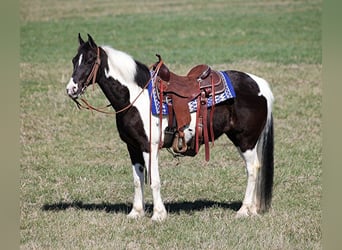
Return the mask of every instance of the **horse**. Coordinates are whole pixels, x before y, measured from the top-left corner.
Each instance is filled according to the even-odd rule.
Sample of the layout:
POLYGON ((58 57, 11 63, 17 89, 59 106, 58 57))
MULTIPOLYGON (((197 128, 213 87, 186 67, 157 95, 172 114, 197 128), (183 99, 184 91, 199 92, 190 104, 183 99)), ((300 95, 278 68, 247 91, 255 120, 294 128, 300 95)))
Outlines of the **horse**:
MULTIPOLYGON (((151 79, 151 71, 149 67, 135 59, 125 52, 115 49, 109 45, 98 46, 91 35, 87 34, 89 39, 85 42, 79 33, 77 54, 72 59, 73 73, 66 87, 67 95, 79 105, 78 99, 90 85, 97 83, 110 103, 115 113, 117 129, 121 140, 126 144, 130 159, 133 172, 134 194, 132 208, 126 217, 135 219, 145 216, 144 189, 144 182, 147 177, 146 172, 150 178, 149 184, 152 191, 153 205, 152 221, 161 221, 167 218, 167 212, 161 196, 161 184, 159 170, 158 152, 160 148, 160 140, 164 139, 164 132, 166 128, 168 116, 164 114, 161 119, 156 115, 152 115, 150 110, 151 98, 146 85, 151 79)), ((249 73, 233 70, 226 70, 225 73, 229 76, 236 95, 234 99, 216 104, 211 123, 214 134, 212 142, 224 134, 229 138, 237 149, 245 163, 247 176, 247 186, 242 204, 235 217, 248 217, 263 214, 271 208, 274 170, 274 144, 272 107, 274 98, 268 82, 262 78, 249 73)), ((196 113, 191 113, 191 122, 188 127, 184 129, 186 143, 190 143, 194 138, 196 113)))

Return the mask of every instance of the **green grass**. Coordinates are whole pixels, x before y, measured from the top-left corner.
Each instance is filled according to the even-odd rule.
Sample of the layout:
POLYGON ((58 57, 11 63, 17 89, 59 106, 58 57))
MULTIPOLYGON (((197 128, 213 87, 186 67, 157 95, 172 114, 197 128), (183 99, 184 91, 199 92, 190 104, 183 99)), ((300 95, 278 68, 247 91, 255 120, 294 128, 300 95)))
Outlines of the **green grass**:
MULTIPOLYGON (((321 53, 321 1, 183 1, 86 1, 49 1, 21 1, 21 51, 20 76, 21 86, 20 113, 21 125, 20 135, 21 149, 20 203, 20 244, 22 249, 258 249, 322 249, 321 214, 322 137, 321 128, 322 70, 321 53), (71 75, 71 60, 77 48, 77 32, 92 34, 98 44, 108 44, 127 52, 148 65, 156 60, 154 53, 160 53, 173 71, 184 74, 193 64, 208 63, 218 69, 236 69, 257 74, 270 82, 276 100, 274 109, 275 131, 275 180, 273 206, 270 212, 257 218, 235 219, 235 214, 243 198, 246 182, 243 162, 230 141, 225 138, 219 139, 212 150, 210 163, 205 163, 203 148, 196 158, 173 159, 166 150, 161 151, 161 163, 162 195, 170 215, 164 223, 151 223, 152 203, 151 190, 146 186, 147 217, 137 221, 126 219, 134 195, 130 162, 124 143, 120 141, 116 130, 114 117, 78 110, 65 94, 65 87, 71 75)), ((108 103, 98 88, 88 90, 87 96, 95 105, 108 103)))

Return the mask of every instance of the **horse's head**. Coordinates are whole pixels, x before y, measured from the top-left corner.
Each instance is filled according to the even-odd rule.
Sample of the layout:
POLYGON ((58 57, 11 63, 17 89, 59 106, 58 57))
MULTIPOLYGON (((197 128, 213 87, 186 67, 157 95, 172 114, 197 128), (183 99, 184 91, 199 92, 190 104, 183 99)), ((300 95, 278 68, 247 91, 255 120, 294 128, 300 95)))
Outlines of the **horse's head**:
POLYGON ((88 33, 88 41, 86 42, 82 39, 80 33, 78 36, 79 43, 79 47, 76 55, 72 58, 73 68, 73 72, 70 80, 66 88, 67 93, 72 99, 76 100, 85 90, 89 85, 95 83, 97 70, 99 66, 100 62, 99 53, 99 49, 90 35, 88 33))

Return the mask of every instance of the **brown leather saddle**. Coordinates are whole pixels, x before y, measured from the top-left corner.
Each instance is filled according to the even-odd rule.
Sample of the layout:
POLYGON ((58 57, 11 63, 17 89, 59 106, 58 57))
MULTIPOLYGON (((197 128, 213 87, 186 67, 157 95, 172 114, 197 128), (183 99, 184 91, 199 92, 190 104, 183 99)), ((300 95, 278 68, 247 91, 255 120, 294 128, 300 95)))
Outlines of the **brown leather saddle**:
MULTIPOLYGON (((199 144, 203 139, 206 146, 206 159, 209 158, 209 149, 207 149, 209 141, 207 127, 207 114, 208 116, 207 98, 212 97, 215 101, 215 95, 225 91, 225 85, 219 72, 213 70, 207 65, 203 64, 193 67, 186 76, 180 76, 170 71, 166 65, 163 62, 158 70, 155 85, 160 101, 164 101, 168 104, 169 114, 169 119, 168 126, 164 141, 163 147, 172 147, 175 152, 180 153, 184 153, 188 148, 184 139, 184 129, 191 123, 191 118, 188 103, 197 98, 196 141, 194 146, 197 154, 199 144)), ((156 70, 156 66, 162 61, 160 55, 156 55, 160 60, 154 64, 154 70, 156 70)), ((212 127, 210 126, 212 142, 213 140, 213 136, 212 127)), ((213 112, 213 107, 210 111, 213 112)), ((212 114, 210 116, 212 119, 212 114)))

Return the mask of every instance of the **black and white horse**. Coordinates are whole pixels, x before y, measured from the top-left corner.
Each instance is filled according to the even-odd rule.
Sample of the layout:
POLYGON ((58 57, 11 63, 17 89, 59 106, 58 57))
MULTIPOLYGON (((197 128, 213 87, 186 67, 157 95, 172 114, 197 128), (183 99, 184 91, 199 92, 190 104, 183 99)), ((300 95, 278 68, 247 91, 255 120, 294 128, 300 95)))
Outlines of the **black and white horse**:
MULTIPOLYGON (((151 73, 147 66, 135 60, 129 55, 121 51, 116 50, 109 46, 97 46, 92 38, 88 33, 88 41, 84 41, 79 34, 79 46, 76 54, 72 61, 73 65, 73 74, 66 88, 68 96, 77 102, 77 98, 84 92, 90 84, 98 83, 103 92, 116 112, 116 124, 121 139, 126 143, 132 164, 134 185, 134 198, 132 210, 128 215, 129 218, 138 218, 144 216, 144 197, 143 193, 144 179, 144 168, 149 164, 150 185, 153 197, 153 213, 152 220, 160 221, 166 219, 167 213, 160 192, 161 185, 159 172, 158 155, 160 134, 163 141, 163 132, 167 124, 167 117, 163 116, 162 132, 159 125, 160 121, 158 116, 150 116, 150 96, 145 84, 151 79, 151 73)), ((271 205, 273 181, 273 124, 272 111, 273 95, 267 82, 263 79, 251 74, 237 71, 227 70, 237 97, 231 102, 224 102, 216 105, 213 117, 214 140, 224 134, 232 141, 245 161, 247 173, 247 186, 242 206, 237 213, 237 217, 256 215, 267 211, 271 205)), ((193 139, 196 114, 192 113, 190 126, 184 130, 186 143, 193 139)))

